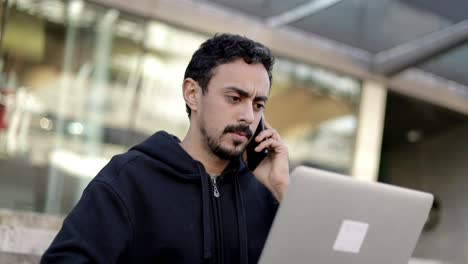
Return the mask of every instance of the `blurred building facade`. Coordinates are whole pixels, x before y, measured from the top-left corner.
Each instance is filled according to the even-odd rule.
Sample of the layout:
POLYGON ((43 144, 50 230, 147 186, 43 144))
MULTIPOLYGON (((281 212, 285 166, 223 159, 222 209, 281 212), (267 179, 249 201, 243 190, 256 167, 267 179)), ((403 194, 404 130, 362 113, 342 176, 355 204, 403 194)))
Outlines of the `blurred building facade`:
MULTIPOLYGON (((378 180, 435 193, 441 203, 433 227, 424 233, 415 252, 415 257, 439 260, 443 263, 468 263, 468 227, 463 220, 468 217, 468 208, 463 208, 463 186, 468 186, 462 175, 466 173, 468 108, 468 90, 464 85, 416 69, 394 73, 403 66, 414 66, 404 61, 381 63, 386 57, 379 53, 410 39, 408 35, 399 41, 381 41, 358 48, 353 37, 333 38, 348 29, 335 25, 327 32, 318 25, 328 25, 320 16, 357 7, 334 0, 320 6, 310 5, 315 1, 292 1, 288 4, 308 10, 306 15, 278 1, 263 1, 271 4, 262 9, 249 1, 148 1, 99 0, 95 1, 27 0, 3 1, 2 18, 5 23, 1 46, 0 103, 0 207, 12 212, 27 212, 63 216, 75 205, 86 185, 113 155, 123 152, 158 130, 166 130, 182 138, 189 126, 181 91, 183 74, 192 54, 202 42, 217 32, 229 32, 248 36, 270 46, 277 57, 273 75, 273 84, 265 117, 280 133, 290 149, 291 168, 302 164, 339 172, 368 180, 378 180), (374 61, 375 72, 366 66, 373 57, 384 59, 374 61), (421 113, 411 117, 405 111, 421 113)), ((432 19, 432 27, 421 28, 420 36, 451 26, 446 21, 432 19)), ((400 1, 382 1, 402 11, 408 16, 417 9, 400 1)), ((424 65, 430 69, 439 67, 435 61, 424 65)), ((366 8, 377 13, 374 4, 366 3, 366 8)), ((363 5, 364 1, 350 1, 363 5)))

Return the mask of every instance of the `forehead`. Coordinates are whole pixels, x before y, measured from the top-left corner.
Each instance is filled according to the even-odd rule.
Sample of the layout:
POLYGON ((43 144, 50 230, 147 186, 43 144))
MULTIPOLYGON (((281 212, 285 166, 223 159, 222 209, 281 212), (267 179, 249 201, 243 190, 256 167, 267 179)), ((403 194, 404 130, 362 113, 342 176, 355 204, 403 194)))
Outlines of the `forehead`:
POLYGON ((264 94, 268 94, 270 87, 270 83, 268 73, 262 63, 248 64, 242 59, 237 59, 235 61, 220 65, 213 69, 213 75, 209 83, 209 87, 219 88, 232 86, 248 90, 250 92, 254 92, 264 94))

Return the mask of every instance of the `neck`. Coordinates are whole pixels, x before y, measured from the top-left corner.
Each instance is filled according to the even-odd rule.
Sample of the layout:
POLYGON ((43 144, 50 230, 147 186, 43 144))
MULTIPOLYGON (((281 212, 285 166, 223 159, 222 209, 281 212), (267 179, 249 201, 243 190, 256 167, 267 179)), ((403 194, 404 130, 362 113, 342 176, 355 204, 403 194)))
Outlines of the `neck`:
POLYGON ((220 175, 228 164, 230 161, 221 159, 214 154, 204 142, 202 135, 196 130, 191 125, 186 135, 180 144, 183 149, 194 159, 200 161, 204 166, 207 173, 213 176, 220 175))

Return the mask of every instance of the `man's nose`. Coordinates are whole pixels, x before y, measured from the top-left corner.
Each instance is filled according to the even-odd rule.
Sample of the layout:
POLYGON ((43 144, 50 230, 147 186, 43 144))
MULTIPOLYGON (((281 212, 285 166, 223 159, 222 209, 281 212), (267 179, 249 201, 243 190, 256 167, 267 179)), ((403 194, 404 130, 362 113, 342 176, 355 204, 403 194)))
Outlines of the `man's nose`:
POLYGON ((247 124, 252 124, 254 121, 254 112, 253 105, 251 104, 245 104, 242 109, 241 115, 240 116, 240 120, 241 122, 245 122, 247 124))

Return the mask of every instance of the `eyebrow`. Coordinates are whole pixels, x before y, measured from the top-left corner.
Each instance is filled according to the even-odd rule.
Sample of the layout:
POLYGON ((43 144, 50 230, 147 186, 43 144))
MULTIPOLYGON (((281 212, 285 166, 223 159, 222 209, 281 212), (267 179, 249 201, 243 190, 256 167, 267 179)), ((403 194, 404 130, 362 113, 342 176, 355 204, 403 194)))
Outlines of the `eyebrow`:
MULTIPOLYGON (((245 97, 249 97, 250 95, 249 93, 242 89, 237 87, 231 86, 227 87, 224 89, 237 92, 240 96, 245 97)), ((268 101, 268 96, 256 96, 254 99, 254 101, 268 101)))

